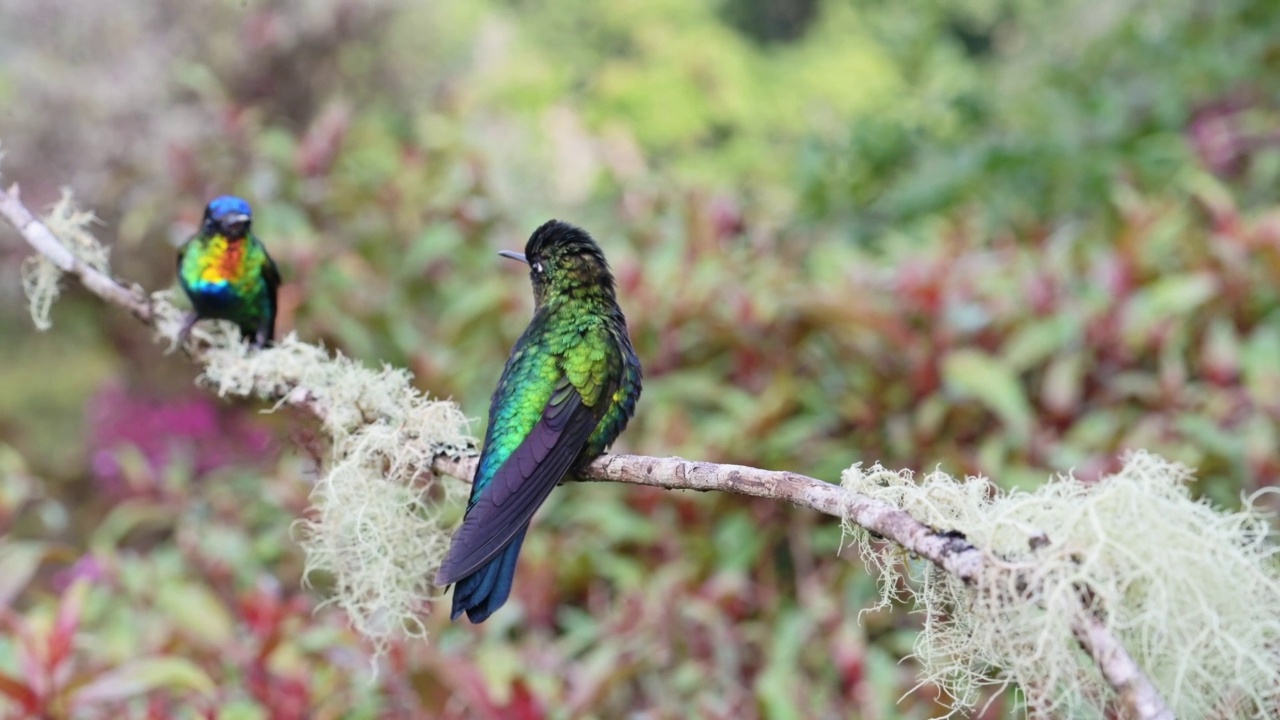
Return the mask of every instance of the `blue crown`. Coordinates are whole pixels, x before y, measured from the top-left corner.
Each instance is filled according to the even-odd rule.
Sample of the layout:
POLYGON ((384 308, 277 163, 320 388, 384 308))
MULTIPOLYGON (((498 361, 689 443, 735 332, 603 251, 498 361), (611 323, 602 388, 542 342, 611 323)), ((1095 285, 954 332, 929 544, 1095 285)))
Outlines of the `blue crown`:
POLYGON ((218 220, 229 215, 235 214, 248 216, 252 215, 250 205, 244 200, 236 196, 224 195, 213 199, 207 206, 207 212, 213 219, 218 220))

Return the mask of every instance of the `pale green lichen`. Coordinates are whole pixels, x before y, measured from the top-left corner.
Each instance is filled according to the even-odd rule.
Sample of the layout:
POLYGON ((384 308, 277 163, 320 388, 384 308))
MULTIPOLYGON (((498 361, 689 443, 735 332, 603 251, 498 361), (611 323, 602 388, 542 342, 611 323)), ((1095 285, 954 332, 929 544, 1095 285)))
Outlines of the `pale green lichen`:
MULTIPOLYGON (((108 250, 87 229, 98 220, 92 212, 79 210, 75 207, 70 190, 64 188, 60 199, 42 221, 72 254, 87 265, 105 273, 108 267, 108 250)), ((21 267, 23 289, 29 301, 29 310, 36 328, 41 331, 48 331, 52 326, 50 315, 52 306, 59 296, 62 271, 51 261, 42 255, 36 254, 26 258, 21 267)))
POLYGON ((421 637, 426 633, 421 619, 431 601, 439 597, 439 590, 429 583, 449 547, 448 528, 443 518, 448 508, 461 501, 465 486, 456 482, 434 483, 432 488, 414 485, 424 467, 429 467, 430 457, 405 457, 402 429, 380 423, 371 425, 335 445, 335 463, 312 491, 312 515, 300 523, 303 544, 307 554, 307 574, 321 572, 334 578, 334 593, 329 601, 344 609, 356 629, 379 645, 396 636, 421 637))
POLYGON ((1072 636, 1071 623, 1080 607, 1081 587, 1087 587, 1101 622, 1123 643, 1179 717, 1270 717, 1280 705, 1280 574, 1269 519, 1249 501, 1240 512, 1223 511, 1191 498, 1189 469, 1142 451, 1127 455, 1122 471, 1091 484, 1063 476, 1032 492, 999 493, 984 479, 959 480, 937 471, 914 483, 910 473, 854 467, 843 474, 846 490, 890 502, 933 527, 959 531, 989 555, 995 568, 974 589, 923 561, 909 559, 846 523, 864 558, 879 570, 883 602, 911 598, 927 619, 913 651, 924 667, 922 681, 936 684, 952 695, 957 712, 973 708, 983 686, 1016 683, 1030 709, 1047 717, 1104 717, 1112 690, 1072 636))
MULTIPOLYGON (((455 481, 422 483, 431 476, 431 464, 437 453, 464 454, 474 446, 467 419, 454 403, 428 398, 410 385, 408 373, 388 368, 373 372, 340 355, 309 367, 306 388, 325 394, 326 426, 332 437, 332 465, 313 490, 311 514, 300 523, 302 545, 307 555, 306 575, 321 571, 334 579, 333 603, 344 609, 355 628, 379 645, 396 636, 419 637, 425 633, 421 618, 440 591, 430 584, 449 546, 448 511, 466 500, 467 486, 455 481)), ((289 337, 276 349, 255 353, 255 357, 304 345, 289 337)))
MULTIPOLYGON (((202 354, 207 365, 199 381, 223 396, 289 398, 321 408, 322 425, 333 442, 328 472, 315 482, 309 515, 296 526, 307 557, 306 576, 318 573, 332 579, 333 596, 327 601, 344 609, 354 627, 381 649, 395 637, 422 637, 425 633, 422 619, 440 593, 430 582, 448 548, 447 514, 465 500, 466 485, 456 482, 425 482, 436 454, 469 454, 475 446, 468 420, 454 402, 431 399, 413 386, 408 372, 386 366, 375 371, 337 353, 300 341, 291 334, 268 349, 251 350, 230 324, 203 322, 192 333, 208 345, 202 354)), ((183 316, 164 292, 153 295, 158 332, 172 338, 183 316)))

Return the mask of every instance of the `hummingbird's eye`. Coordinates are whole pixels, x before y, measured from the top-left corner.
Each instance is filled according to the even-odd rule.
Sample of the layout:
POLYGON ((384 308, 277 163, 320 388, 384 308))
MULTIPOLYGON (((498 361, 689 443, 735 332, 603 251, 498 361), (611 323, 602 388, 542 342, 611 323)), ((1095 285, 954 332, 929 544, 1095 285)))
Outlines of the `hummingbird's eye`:
POLYGON ((535 262, 533 265, 533 270, 538 273, 542 273, 543 269, 541 262, 535 262))

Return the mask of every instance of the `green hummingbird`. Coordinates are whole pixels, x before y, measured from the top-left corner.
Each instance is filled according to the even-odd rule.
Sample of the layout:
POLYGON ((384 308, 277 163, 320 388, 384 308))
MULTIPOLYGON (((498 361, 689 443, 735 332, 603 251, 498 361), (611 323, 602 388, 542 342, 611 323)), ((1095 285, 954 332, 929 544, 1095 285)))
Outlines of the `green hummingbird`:
POLYGON ((553 219, 532 232, 523 254, 505 250, 498 254, 529 265, 535 303, 533 318, 513 348, 490 404, 488 425, 464 519, 434 580, 437 587, 455 583, 451 619, 465 612, 472 623, 482 622, 505 603, 510 593, 519 551, 533 514, 564 477, 602 454, 626 427, 641 392, 641 368, 628 335, 624 316, 616 300, 614 280, 600 247, 583 229, 553 219))
POLYGON ((232 196, 220 196, 206 206, 200 230, 187 241, 179 252, 177 264, 179 282, 194 307, 179 333, 178 342, 183 343, 196 322, 201 319, 223 319, 235 322, 244 337, 256 347, 264 347, 273 341, 280 274, 261 241, 251 231, 251 208, 245 200, 232 196))

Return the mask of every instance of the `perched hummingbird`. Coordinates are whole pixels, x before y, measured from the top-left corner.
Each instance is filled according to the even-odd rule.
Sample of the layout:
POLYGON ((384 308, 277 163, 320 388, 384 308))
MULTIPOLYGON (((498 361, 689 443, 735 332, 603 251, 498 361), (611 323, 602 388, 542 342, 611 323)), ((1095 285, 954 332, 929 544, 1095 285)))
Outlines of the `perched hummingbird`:
POLYGON ((194 311, 188 315, 179 335, 179 345, 185 341, 195 323, 201 319, 225 319, 237 324, 243 337, 257 347, 264 347, 273 341, 280 276, 277 268, 263 245, 251 231, 251 208, 245 200, 232 196, 220 196, 207 204, 200 230, 187 241, 179 252, 177 265, 179 282, 194 306, 194 311))
POLYGON ((465 612, 472 623, 482 622, 505 603, 510 593, 519 551, 533 514, 563 477, 602 454, 626 427, 641 392, 641 368, 628 335, 624 316, 616 301, 613 277, 600 247, 584 230, 553 219, 540 227, 529 237, 524 254, 503 250, 500 255, 529 264, 535 303, 533 318, 512 351, 490 403, 488 426, 465 516, 434 582, 440 587, 455 582, 451 619, 465 612))

